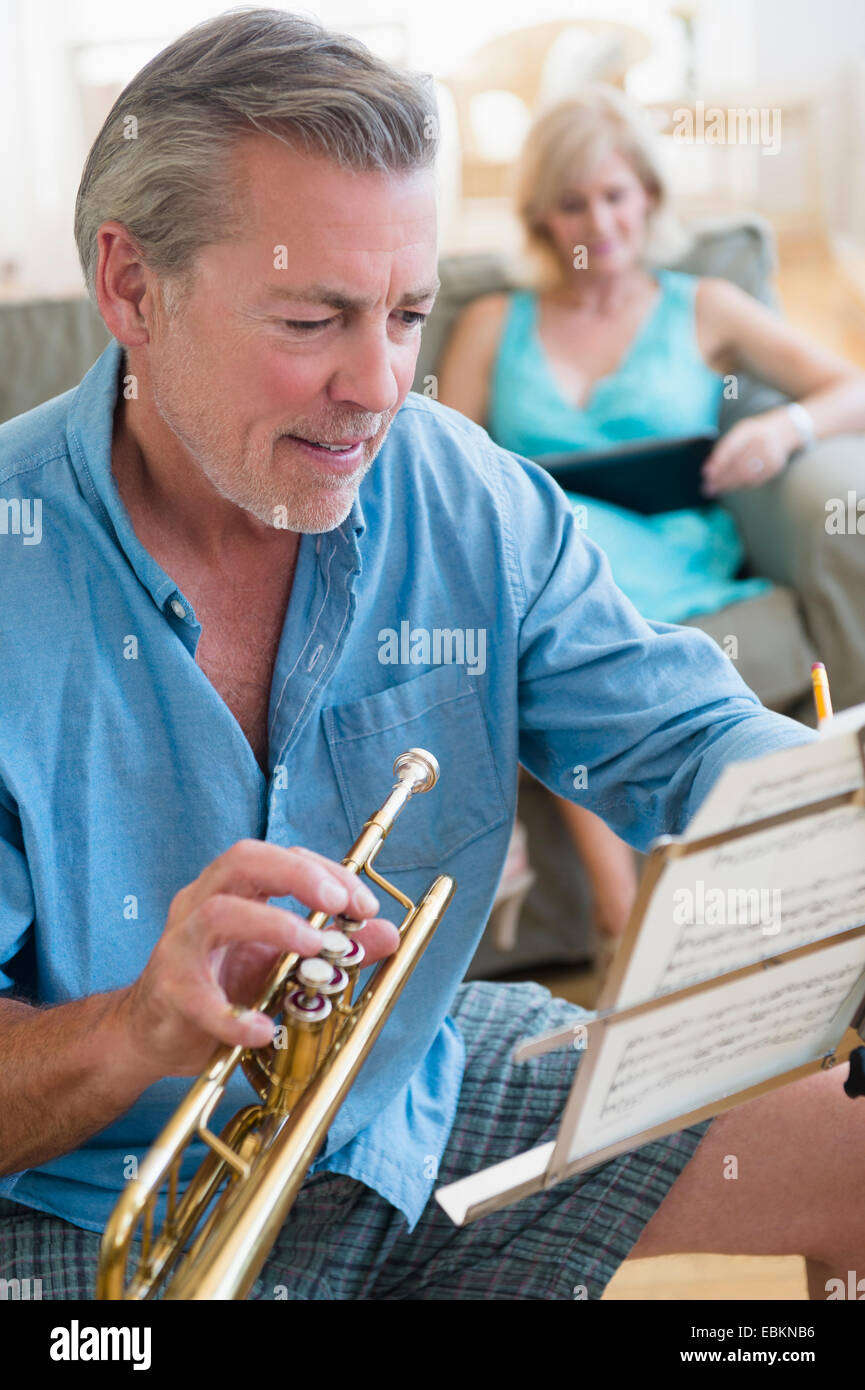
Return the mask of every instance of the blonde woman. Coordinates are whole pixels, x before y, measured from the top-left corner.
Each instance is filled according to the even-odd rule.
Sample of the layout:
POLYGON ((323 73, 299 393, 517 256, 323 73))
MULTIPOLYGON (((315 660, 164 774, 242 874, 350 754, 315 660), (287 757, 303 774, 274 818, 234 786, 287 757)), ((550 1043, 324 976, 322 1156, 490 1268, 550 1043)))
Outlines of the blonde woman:
MULTIPOLYGON (((646 517, 582 497, 590 535, 606 551, 616 581, 647 619, 674 623, 724 607, 768 586, 764 579, 735 580, 744 556, 732 516, 710 500, 738 488, 759 486, 784 468, 792 453, 818 437, 865 428, 865 375, 794 331, 771 311, 729 281, 657 269, 654 258, 670 255, 677 237, 651 128, 620 91, 598 86, 541 114, 529 132, 518 170, 517 210, 539 274, 530 289, 482 296, 465 309, 449 341, 439 372, 439 398, 485 426, 498 445, 534 459, 568 450, 613 448, 630 439, 684 437, 717 425, 725 375, 746 372, 772 384, 796 402, 740 421, 718 441, 702 468, 706 507, 646 517)), ((610 939, 623 932, 633 901, 637 878, 631 851, 597 817, 562 799, 561 809, 588 871, 594 894, 596 926, 610 939)))

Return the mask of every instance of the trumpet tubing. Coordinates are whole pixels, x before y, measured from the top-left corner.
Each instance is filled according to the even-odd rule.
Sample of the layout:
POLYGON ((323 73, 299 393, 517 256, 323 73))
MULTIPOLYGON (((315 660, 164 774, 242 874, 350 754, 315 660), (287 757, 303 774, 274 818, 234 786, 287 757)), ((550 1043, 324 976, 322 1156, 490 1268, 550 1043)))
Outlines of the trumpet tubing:
POLYGON ((394 761, 395 784, 383 806, 370 818, 342 863, 396 898, 406 910, 396 951, 380 963, 356 1001, 351 1000, 364 953, 353 935, 361 925, 338 917, 336 929, 324 930, 328 915, 311 912, 306 921, 323 932, 321 955, 311 959, 291 952, 278 962, 255 1007, 281 1019, 279 1043, 260 1050, 221 1045, 142 1161, 139 1174, 121 1194, 103 1234, 95 1297, 102 1299, 149 1299, 162 1291, 169 1300, 226 1300, 246 1298, 262 1268, 331 1123, 448 906, 456 885, 451 878, 439 875, 416 904, 378 874, 372 864, 395 819, 412 794, 432 788, 439 777, 436 759, 422 749, 411 749, 394 761), (238 1064, 260 1099, 238 1112, 218 1136, 209 1131, 209 1120, 238 1064), (179 1166, 187 1145, 198 1137, 208 1145, 207 1154, 179 1200, 179 1166), (167 1183, 167 1219, 154 1238, 153 1219, 158 1194, 167 1183), (142 1228, 142 1248, 130 1277, 126 1273, 134 1236, 142 1228))

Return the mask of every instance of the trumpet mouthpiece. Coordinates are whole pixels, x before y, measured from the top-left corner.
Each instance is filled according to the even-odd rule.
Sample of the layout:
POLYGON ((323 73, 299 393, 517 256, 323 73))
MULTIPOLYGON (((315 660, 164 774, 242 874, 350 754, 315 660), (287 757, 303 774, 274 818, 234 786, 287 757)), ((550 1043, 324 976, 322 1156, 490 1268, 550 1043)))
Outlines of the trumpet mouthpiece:
POLYGON ((401 781, 412 780, 411 793, 425 792, 435 786, 439 776, 439 765, 435 757, 425 749, 413 748, 399 755, 393 764, 393 773, 401 781))

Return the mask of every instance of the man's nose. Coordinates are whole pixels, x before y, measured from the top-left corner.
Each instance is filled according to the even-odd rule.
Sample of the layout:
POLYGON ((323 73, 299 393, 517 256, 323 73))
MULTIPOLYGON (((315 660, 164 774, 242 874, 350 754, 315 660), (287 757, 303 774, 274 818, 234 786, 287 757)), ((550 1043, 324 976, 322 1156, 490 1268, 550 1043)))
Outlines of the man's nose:
POLYGON ((384 329, 375 328, 347 335, 338 369, 332 376, 329 391, 330 399, 346 403, 350 403, 371 414, 385 415, 396 407, 399 397, 399 384, 393 368, 392 357, 395 350, 384 329))

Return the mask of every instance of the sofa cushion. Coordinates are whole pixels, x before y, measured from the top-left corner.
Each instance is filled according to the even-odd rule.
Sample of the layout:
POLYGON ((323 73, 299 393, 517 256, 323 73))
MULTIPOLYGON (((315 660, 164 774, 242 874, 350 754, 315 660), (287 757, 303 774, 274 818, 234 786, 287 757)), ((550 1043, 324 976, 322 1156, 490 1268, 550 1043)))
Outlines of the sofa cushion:
POLYGON ((0 424, 76 386, 108 344, 110 336, 100 316, 87 298, 80 299, 10 302, 0 305, 0 424))
POLYGON ((728 606, 715 613, 687 620, 683 625, 694 626, 707 633, 731 659, 741 677, 768 708, 785 713, 810 690, 810 667, 816 655, 804 629, 795 592, 778 585, 769 591, 728 606))

